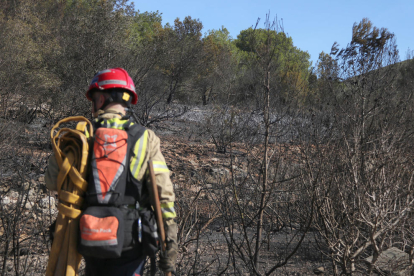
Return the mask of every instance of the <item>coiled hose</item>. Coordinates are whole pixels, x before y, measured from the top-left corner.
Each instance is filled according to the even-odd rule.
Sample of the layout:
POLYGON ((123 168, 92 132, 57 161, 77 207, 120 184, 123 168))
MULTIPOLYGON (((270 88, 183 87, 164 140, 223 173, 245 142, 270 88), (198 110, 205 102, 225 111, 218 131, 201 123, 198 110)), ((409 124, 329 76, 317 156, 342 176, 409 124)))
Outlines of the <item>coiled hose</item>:
POLYGON ((51 130, 51 140, 54 154, 59 168, 59 172, 57 180, 57 186, 59 202, 58 207, 58 214, 55 231, 55 237, 52 246, 46 272, 46 276, 73 276, 78 275, 78 271, 81 260, 81 256, 77 251, 77 246, 79 218, 83 201, 83 195, 87 187, 87 182, 85 179, 87 173, 87 169, 89 149, 88 137, 93 134, 93 127, 90 121, 81 116, 75 116, 66 118, 58 122, 51 130), (61 124, 72 121, 78 122, 76 129, 64 128, 57 130, 61 124))

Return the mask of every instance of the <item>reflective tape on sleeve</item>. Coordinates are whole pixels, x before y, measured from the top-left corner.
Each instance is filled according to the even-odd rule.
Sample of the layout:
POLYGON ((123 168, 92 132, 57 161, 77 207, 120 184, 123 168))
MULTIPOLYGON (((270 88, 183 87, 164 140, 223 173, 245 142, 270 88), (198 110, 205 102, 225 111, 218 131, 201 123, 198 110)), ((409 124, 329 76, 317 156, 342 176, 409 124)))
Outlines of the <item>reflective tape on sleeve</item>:
POLYGON ((130 165, 130 169, 133 176, 137 179, 143 163, 145 157, 147 144, 148 136, 148 132, 146 129, 144 133, 141 137, 136 143, 134 147, 134 152, 135 156, 132 157, 132 160, 130 165))
POLYGON ((153 161, 154 172, 169 172, 168 166, 167 166, 165 162, 159 161, 153 161))
POLYGON ((176 216, 176 213, 174 207, 174 202, 168 202, 166 203, 162 203, 160 204, 162 213, 162 217, 166 219, 173 218, 177 217, 176 216))

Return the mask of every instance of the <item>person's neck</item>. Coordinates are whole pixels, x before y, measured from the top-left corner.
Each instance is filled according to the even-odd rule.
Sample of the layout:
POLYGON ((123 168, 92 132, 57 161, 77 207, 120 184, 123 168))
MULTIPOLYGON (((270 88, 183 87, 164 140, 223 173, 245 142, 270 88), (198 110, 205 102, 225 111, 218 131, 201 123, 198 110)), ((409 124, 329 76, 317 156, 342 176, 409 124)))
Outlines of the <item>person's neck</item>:
POLYGON ((118 104, 113 104, 115 105, 109 105, 107 106, 109 107, 105 108, 105 112, 118 113, 122 114, 123 117, 126 113, 126 112, 125 108, 122 105, 118 104))

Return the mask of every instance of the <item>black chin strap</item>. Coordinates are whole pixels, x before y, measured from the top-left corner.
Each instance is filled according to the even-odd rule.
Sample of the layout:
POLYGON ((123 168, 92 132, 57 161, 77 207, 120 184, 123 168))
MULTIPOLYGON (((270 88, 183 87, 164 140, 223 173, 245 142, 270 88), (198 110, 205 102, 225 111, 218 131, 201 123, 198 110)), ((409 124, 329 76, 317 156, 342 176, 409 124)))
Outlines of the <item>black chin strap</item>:
POLYGON ((94 111, 95 113, 98 111, 97 104, 97 103, 93 98, 92 102, 93 102, 94 111))
MULTIPOLYGON (((124 93, 129 93, 124 90, 114 89, 110 90, 106 90, 105 92, 109 95, 105 100, 103 104, 99 109, 104 110, 110 104, 114 102, 124 104, 125 104, 129 109, 131 104, 132 98, 130 95, 126 101, 124 98, 124 93)), ((92 100, 94 105, 94 109, 96 113, 98 111, 97 102, 94 100, 92 100)))

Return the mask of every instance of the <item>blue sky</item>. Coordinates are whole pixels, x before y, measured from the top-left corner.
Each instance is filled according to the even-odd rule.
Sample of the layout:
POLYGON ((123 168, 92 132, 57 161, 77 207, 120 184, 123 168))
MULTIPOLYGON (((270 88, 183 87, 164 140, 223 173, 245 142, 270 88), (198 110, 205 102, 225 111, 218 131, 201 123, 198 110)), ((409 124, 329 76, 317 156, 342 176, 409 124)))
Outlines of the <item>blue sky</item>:
POLYGON ((261 18, 258 27, 262 29, 266 14, 270 12, 270 18, 282 20, 285 32, 292 37, 294 45, 304 51, 308 51, 314 65, 321 51, 329 53, 332 45, 336 40, 343 48, 350 42, 352 33, 352 25, 366 17, 377 27, 384 27, 395 34, 401 60, 406 59, 407 49, 414 50, 414 0, 349 0, 345 1, 329 0, 216 0, 168 0, 134 0, 135 9, 141 12, 158 10, 162 15, 164 25, 169 22, 171 26, 177 17, 183 19, 187 16, 200 20, 203 24, 203 33, 213 29, 217 30, 223 26, 228 29, 232 37, 236 38, 240 31, 255 25, 258 18, 261 18))

